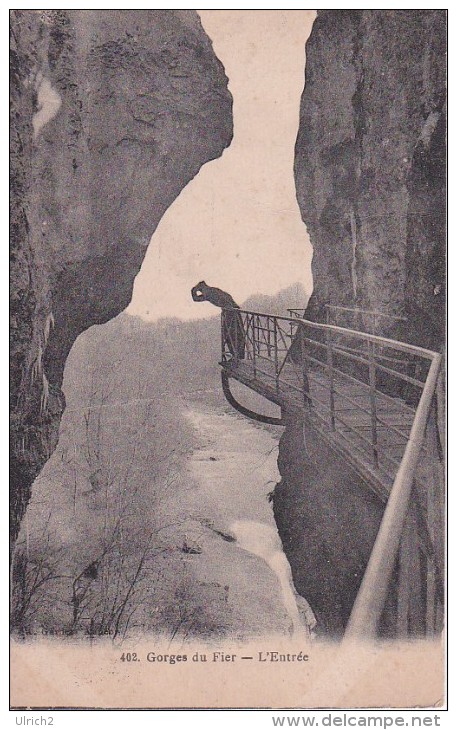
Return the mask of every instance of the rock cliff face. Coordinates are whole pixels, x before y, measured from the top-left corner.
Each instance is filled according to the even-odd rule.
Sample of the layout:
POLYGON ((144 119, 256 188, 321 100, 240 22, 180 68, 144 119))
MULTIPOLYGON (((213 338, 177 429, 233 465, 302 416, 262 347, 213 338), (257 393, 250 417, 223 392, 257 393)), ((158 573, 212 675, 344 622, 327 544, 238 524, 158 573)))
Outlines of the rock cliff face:
POLYGON ((128 306, 134 282, 151 237, 164 212, 205 162, 220 156, 232 137, 232 101, 224 71, 214 52, 195 11, 14 10, 11 19, 11 173, 12 213, 11 340, 12 456, 11 521, 13 541, 29 498, 31 484, 55 447, 65 399, 60 388, 66 357, 76 337, 91 325, 105 322, 128 306))
MULTIPOLYGON (((275 518, 287 557, 291 566, 296 589, 311 604, 317 620, 317 630, 321 635, 340 636, 347 622, 365 570, 383 513, 383 504, 366 486, 344 460, 336 456, 313 430, 298 421, 295 415, 288 417, 286 413, 286 428, 280 440, 278 466, 282 479, 275 489, 273 502, 275 518)), ((384 632, 390 630, 392 617, 387 609, 382 622, 384 632)))
POLYGON ((342 10, 319 11, 307 47, 306 83, 301 102, 299 131, 296 144, 295 173, 298 202, 314 248, 313 270, 314 288, 310 314, 319 319, 323 303, 363 307, 409 318, 402 332, 385 320, 386 333, 406 337, 415 343, 438 349, 444 342, 445 212, 445 137, 446 13, 441 10, 342 10))
MULTIPOLYGON (((314 248, 313 268, 314 291, 307 309, 307 317, 325 322, 325 304, 356 306, 407 318, 404 324, 385 320, 382 333, 438 350, 444 341, 445 229, 445 89, 446 17, 444 11, 319 10, 307 46, 306 83, 301 102, 295 164, 297 199, 314 248)), ((291 420, 281 440, 278 464, 282 478, 274 493, 275 518, 293 571, 296 587, 310 602, 325 633, 340 634, 345 627, 376 535, 383 509, 379 501, 367 493, 367 487, 310 432, 304 442, 302 428, 291 420)), ((383 619, 384 630, 389 630, 389 609, 383 619)))

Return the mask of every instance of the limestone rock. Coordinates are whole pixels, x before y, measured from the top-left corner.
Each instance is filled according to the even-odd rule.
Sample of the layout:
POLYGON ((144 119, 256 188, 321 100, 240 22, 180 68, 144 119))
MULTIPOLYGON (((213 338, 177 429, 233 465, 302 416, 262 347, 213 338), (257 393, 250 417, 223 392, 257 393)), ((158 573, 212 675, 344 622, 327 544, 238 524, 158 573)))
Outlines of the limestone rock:
POLYGON ((402 331, 386 321, 386 332, 435 349, 444 343, 445 211, 445 131, 446 15, 444 10, 320 10, 307 44, 306 84, 301 101, 299 134, 296 142, 295 173, 298 202, 314 248, 313 270, 315 291, 310 306, 317 318, 324 303, 347 304, 409 318, 402 331))
POLYGON ((60 387, 66 357, 77 336, 93 324, 105 322, 123 310, 130 301, 133 284, 152 235, 164 212, 206 161, 219 157, 232 138, 232 99, 227 87, 227 78, 195 11, 173 10, 13 10, 11 16, 11 189, 12 195, 11 238, 12 260, 11 294, 12 338, 12 534, 13 540, 30 494, 30 485, 55 447, 64 400, 60 387))

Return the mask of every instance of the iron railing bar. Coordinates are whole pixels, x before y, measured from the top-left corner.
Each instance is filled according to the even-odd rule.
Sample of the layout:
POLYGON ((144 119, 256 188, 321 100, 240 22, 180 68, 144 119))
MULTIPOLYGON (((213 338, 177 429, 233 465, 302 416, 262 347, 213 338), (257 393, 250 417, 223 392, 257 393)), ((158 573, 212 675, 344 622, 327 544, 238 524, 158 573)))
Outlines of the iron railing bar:
MULTIPOLYGON (((387 442, 383 443, 377 442, 381 447, 386 449, 395 448, 404 448, 408 439, 408 435, 404 435, 401 437, 405 440, 402 443, 398 442, 387 442)), ((367 432, 371 430, 371 424, 357 424, 353 427, 361 431, 367 432)), ((384 426, 378 427, 381 436, 391 435, 391 430, 384 426)), ((336 410, 337 413, 341 411, 336 410)))
POLYGON ((253 345, 253 334, 250 328, 244 328, 244 332, 245 340, 249 342, 249 343, 253 345))
MULTIPOLYGON (((387 453, 387 448, 383 448, 385 449, 380 453, 380 458, 384 458, 396 467, 395 471, 393 474, 393 478, 395 478, 397 472, 401 461, 402 456, 397 460, 393 457, 387 453)), ((415 481, 422 486, 425 487, 424 481, 415 477, 415 481)), ((401 444, 397 446, 405 449, 407 445, 401 444)), ((393 446, 392 444, 388 447, 393 446)))
MULTIPOLYGON (((356 383, 369 390, 369 385, 362 380, 355 378, 337 367, 334 367, 334 371, 340 376, 350 379, 352 382, 356 383)), ((325 369, 326 367, 325 362, 319 360, 306 353, 305 358, 309 361, 325 369)), ((378 389, 377 392, 384 398, 390 399, 391 401, 395 401, 396 399, 378 389)), ((400 374, 395 373, 394 371, 390 371, 401 380, 408 381, 408 376, 404 377, 400 374)), ((415 410, 411 408, 405 403, 405 408, 414 414, 415 410)), ((416 382, 420 383, 420 387, 423 388, 424 383, 416 382)), ((338 348, 339 355, 343 352, 338 348)), ((383 366, 378 365, 379 369, 383 369, 383 366)), ((325 344, 319 343, 325 348, 325 344)), ((367 360, 365 364, 369 364, 367 360)), ((400 395, 398 398, 401 400, 400 395)))
MULTIPOLYGON (((275 382, 275 376, 274 372, 268 372, 256 366, 256 372, 249 373, 249 371, 243 374, 247 377, 254 377, 255 380, 258 373, 275 382)), ((284 394, 284 390, 290 389, 295 391, 298 393, 302 393, 303 391, 302 387, 296 386, 283 380, 280 380, 280 386, 283 385, 282 391, 284 394)), ((265 385, 269 385, 266 382, 265 385)), ((281 393, 281 387, 279 392, 281 393)))
MULTIPOLYGON (((329 329, 334 332, 348 336, 353 336, 362 340, 375 342, 392 348, 401 351, 422 356, 427 359, 432 360, 437 353, 428 349, 371 334, 358 331, 347 328, 338 327, 334 325, 329 325, 322 323, 318 323, 308 320, 300 319, 300 326, 304 326, 323 331, 329 329)), ((223 309, 231 310, 234 309, 241 314, 248 313, 253 315, 266 317, 267 316, 274 317, 278 322, 281 321, 297 323, 296 318, 284 317, 266 313, 256 312, 227 307, 223 309)))
POLYGON ((295 385, 284 380, 280 380, 280 384, 281 382, 284 386, 284 387, 292 389, 298 392, 302 393, 303 391, 302 387, 295 386, 295 385))
MULTIPOLYGON (((392 444, 380 445, 378 441, 379 453, 379 460, 381 463, 384 459, 389 462, 395 467, 395 471, 391 475, 393 480, 401 460, 400 456, 396 458, 387 453, 392 444)), ((351 427, 347 424, 344 424, 346 428, 337 427, 334 433, 345 434, 354 434, 370 447, 371 445, 371 441, 361 434, 359 430, 351 427)), ((404 449, 406 444, 396 444, 396 447, 404 449)), ((360 447, 367 456, 369 453, 360 447)), ((328 411, 329 407, 322 404, 328 411)), ((337 421, 342 421, 337 416, 337 421)), ((352 443, 351 439, 346 439, 352 443)))
POLYGON ((268 351, 271 347, 271 343, 267 340, 266 333, 271 334, 272 330, 265 328, 260 328, 260 327, 256 329, 261 333, 260 337, 258 341, 259 344, 264 344, 268 351))
MULTIPOLYGON (((343 393, 336 388, 334 388, 335 392, 341 397, 356 406, 357 410, 361 411, 367 415, 371 416, 371 411, 363 407, 359 404, 352 400, 352 398, 343 393)), ((382 419, 377 412, 377 421, 382 425, 406 440, 406 442, 409 436, 404 434, 395 427, 395 425, 390 424, 382 419)))
POLYGON ((264 335, 259 336, 261 337, 255 339, 259 352, 261 348, 264 349, 268 350, 268 344, 266 339, 264 335))
POLYGON ((435 353, 416 413, 408 442, 398 471, 395 478, 370 558, 357 596, 354 604, 345 634, 345 640, 371 639, 376 635, 378 623, 385 604, 391 577, 398 551, 406 515, 409 507, 415 472, 421 452, 427 422, 441 364, 441 356, 435 353))
POLYGON ((373 343, 368 343, 369 353, 369 371, 370 393, 371 425, 372 423, 372 442, 373 458, 375 467, 378 468, 377 428, 376 392, 376 364, 374 360, 374 352, 373 343))
POLYGON ((307 408, 312 402, 311 400, 310 383, 308 376, 308 369, 306 364, 306 360, 304 354, 305 343, 304 342, 304 335, 303 328, 300 327, 298 330, 300 346, 301 364, 301 374, 303 389, 304 407, 307 408))
MULTIPOLYGON (((400 364, 411 365, 413 361, 409 360, 402 360, 377 353, 377 358, 386 360, 400 364)), ((356 355, 362 351, 361 350, 344 345, 339 344, 334 346, 339 350, 356 355)), ((308 342, 315 346, 325 349, 326 345, 324 343, 305 336, 304 339, 308 342)))
MULTIPOLYGON (((275 375, 274 366, 273 366, 271 370, 266 370, 256 366, 256 372, 257 372, 265 376, 274 380, 275 379, 275 375)), ((256 355, 256 360, 262 360, 269 363, 271 365, 273 365, 273 364, 270 359, 260 356, 256 355)))
POLYGON ((304 340, 308 342, 314 346, 316 346, 320 347, 324 349, 326 348, 326 343, 318 340, 315 340, 311 338, 304 335, 304 340))
MULTIPOLYGON (((340 437, 353 448, 359 452, 364 457, 363 461, 365 461, 364 468, 368 467, 369 472, 376 476, 380 472, 392 482, 394 478, 392 474, 387 471, 384 466, 380 466, 375 470, 370 459, 367 451, 362 447, 355 443, 350 439, 345 436, 344 432, 338 429, 335 431, 327 430, 325 432, 330 439, 333 438, 340 437)), ((328 427, 328 422, 324 420, 321 414, 316 411, 315 413, 323 423, 325 423, 328 427)))
MULTIPOLYGON (((275 380, 275 375, 274 371, 270 372, 264 370, 256 366, 255 373, 253 371, 254 378, 256 377, 256 373, 259 373, 272 380, 275 380)), ((302 388, 294 385, 280 378, 280 382, 286 387, 290 388, 298 392, 302 392, 302 388)), ((268 358, 260 358, 266 360, 268 358)), ((249 372, 245 374, 249 376, 249 372)), ((256 359, 260 356, 256 356, 256 359)))
POLYGON ((284 333, 278 325, 277 329, 282 341, 283 345, 287 352, 289 352, 290 348, 292 347, 293 341, 292 335, 289 333, 284 333), (287 342, 289 341, 285 338, 290 338, 290 343, 287 342))
POLYGON ((252 359, 253 365, 254 377, 256 377, 256 359, 257 351, 256 353, 255 332, 255 317, 252 313, 250 322, 250 326, 252 333, 252 359))
POLYGON ((381 459, 376 468, 373 466, 373 462, 370 458, 370 453, 362 447, 354 444, 352 440, 345 435, 347 432, 336 429, 335 433, 342 436, 348 444, 359 450, 360 453, 364 455, 367 464, 370 464, 372 472, 376 474, 381 471, 384 476, 389 478, 392 483, 393 483, 400 461, 395 462, 391 459, 387 460, 391 462, 393 469, 390 469, 389 464, 384 464, 381 459))
POLYGON ((289 371, 289 369, 282 371, 282 376, 281 381, 287 383, 299 383, 301 388, 303 388, 303 378, 301 377, 302 371, 294 368, 292 372, 289 371))
MULTIPOLYGON (((398 379, 409 383, 423 389, 425 383, 403 373, 398 372, 375 361, 376 368, 392 375, 398 379)), ((355 355, 341 348, 336 345, 334 349, 335 353, 359 363, 366 365, 369 367, 370 363, 368 359, 355 355)))
MULTIPOLYGON (((409 360, 400 359, 384 355, 378 352, 375 357, 385 360, 399 364, 406 365, 411 365, 413 361, 409 360)), ((361 352, 360 350, 344 345, 338 345, 339 349, 355 354, 361 352)))
POLYGON ((325 369, 327 366, 325 361, 317 360, 319 359, 315 358, 307 353, 304 356, 306 360, 315 364, 325 369))
MULTIPOLYGON (((364 435, 357 431, 357 429, 340 417, 335 414, 335 419, 344 425, 350 431, 354 434, 370 447, 370 453, 373 445, 372 441, 364 436, 364 435)), ((336 430, 339 432, 337 427, 336 430)))
MULTIPOLYGON (((259 331, 264 332, 272 332, 272 330, 270 327, 266 326, 265 327, 259 324, 260 325, 256 325, 256 329, 259 331)), ((273 317, 272 319, 274 319, 273 317)))
POLYGON ((232 327, 234 330, 235 338, 234 336, 235 341, 234 346, 234 357, 236 362, 238 362, 239 358, 239 344, 238 340, 239 328, 239 317, 235 316, 232 321, 232 327))
POLYGON ((264 370, 263 370, 256 365, 255 372, 253 372, 254 377, 256 378, 257 373, 259 373, 269 378, 274 380, 275 378, 274 372, 268 372, 264 370))
POLYGON ((278 376, 279 375, 280 375, 284 368, 286 364, 287 360, 287 354, 283 361, 279 370, 278 376))
MULTIPOLYGON (((254 327, 254 332, 258 332, 258 330, 260 323, 260 317, 259 314, 256 318, 255 324, 254 327)), ((257 348, 257 356, 260 352, 260 341, 258 340, 256 340, 257 348)))
MULTIPOLYGON (((371 411, 365 408, 358 403, 350 396, 345 393, 338 388, 334 387, 335 393, 356 407, 354 410, 357 410, 362 412, 371 417, 371 411)), ((396 429, 395 424, 391 424, 384 420, 377 414, 377 421, 387 428, 391 429, 393 433, 395 433, 402 438, 404 437, 404 434, 396 429)), ((359 398, 362 396, 355 396, 359 398)), ((410 426, 411 428, 412 424, 411 422, 410 426)), ((406 439, 408 438, 406 435, 406 439)))
MULTIPOLYGON (((394 479, 402 458, 400 456, 397 460, 386 452, 386 447, 379 450, 378 455, 379 459, 377 469, 382 469, 385 474, 389 474, 392 480, 394 479), (391 463, 395 469, 392 473, 387 471, 388 466, 380 464, 383 460, 391 463)), ((363 441, 369 445, 371 445, 371 441, 367 439, 346 424, 347 430, 337 428, 335 432, 342 435, 347 432, 354 433, 360 437, 363 441)), ((361 447, 358 448, 367 456, 367 452, 361 447)), ((347 439, 348 443, 353 443, 348 437, 347 439)), ((403 444, 400 446, 404 449, 407 445, 403 444)))
MULTIPOLYGON (((400 437, 404 439, 405 442, 401 443, 393 442, 387 446, 400 446, 405 447, 407 441, 409 437, 408 434, 402 434, 400 437)), ((378 429, 382 434, 391 433, 390 427, 386 426, 379 426, 378 424, 378 429)), ((357 428, 368 432, 371 428, 371 424, 357 424, 357 428)), ((342 409, 336 409, 336 412, 345 412, 345 409, 341 410, 342 409)))
MULTIPOLYGON (((361 410, 360 406, 356 406, 352 408, 348 407, 344 407, 342 408, 340 407, 335 409, 337 413, 338 412, 358 412, 361 410)), ((366 413, 366 412, 363 408, 363 412, 366 413)), ((347 396, 342 396, 345 397, 347 396)))
POLYGON ((278 329, 276 319, 273 320, 274 324, 273 336, 274 338, 274 357, 275 377, 276 391, 279 392, 279 376, 280 374, 278 356, 278 329))
POLYGON ((394 433, 400 437, 405 439, 406 442, 409 437, 410 429, 411 431, 412 424, 409 425, 409 427, 405 426, 405 428, 408 428, 408 432, 409 433, 405 434, 397 428, 395 424, 390 424, 385 421, 377 414, 377 422, 381 424, 384 428, 389 429, 390 432, 394 433))
POLYGON ((394 370, 386 366, 376 362, 376 369, 377 369, 392 375, 398 379, 411 384, 423 390, 426 381, 421 381, 408 375, 394 370))
MULTIPOLYGON (((349 396, 334 386, 334 392, 342 398, 354 405, 356 409, 370 416, 371 415, 371 411, 367 408, 365 408, 354 400, 349 396)), ((366 398, 365 393, 364 396, 366 398)))
POLYGON ((272 358, 267 355, 260 354, 256 354, 258 358, 266 361, 274 365, 274 362, 272 358))
POLYGON ((330 422, 332 431, 336 430, 335 421, 335 412, 334 389, 334 378, 333 355, 331 336, 331 331, 326 331, 327 365, 326 374, 328 379, 329 389, 330 417, 330 422))
MULTIPOLYGON (((382 428, 392 429, 399 428, 407 429, 408 433, 412 425, 412 421, 401 423, 392 423, 380 420, 378 415, 378 422, 382 428)), ((335 411, 342 412, 353 412, 360 411, 360 407, 356 407, 352 408, 348 407, 338 407, 335 411)), ((400 435, 403 437, 405 435, 403 431, 400 431, 400 435)), ((408 435, 405 437, 408 438, 408 435)), ((366 413, 366 411, 363 412, 366 413)))
MULTIPOLYGON (((389 401, 395 403, 398 407, 398 400, 401 400, 402 408, 409 411, 413 414, 415 413, 415 410, 398 397, 399 398, 395 398, 381 391, 378 391, 379 396, 385 401, 389 401)), ((355 383, 365 389, 369 389, 369 385, 368 385, 362 381, 358 380, 352 376, 342 371, 338 371, 339 375, 355 383)))

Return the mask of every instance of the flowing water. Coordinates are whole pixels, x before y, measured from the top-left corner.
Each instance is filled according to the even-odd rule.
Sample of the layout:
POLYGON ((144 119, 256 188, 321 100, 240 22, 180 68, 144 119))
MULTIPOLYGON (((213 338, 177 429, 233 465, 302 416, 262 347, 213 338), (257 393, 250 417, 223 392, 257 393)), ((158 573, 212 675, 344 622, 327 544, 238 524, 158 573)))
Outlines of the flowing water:
POLYGON ((284 634, 302 638, 308 636, 315 623, 314 616, 307 602, 297 594, 293 585, 290 566, 283 551, 268 496, 279 478, 276 462, 279 432, 275 435, 235 414, 205 410, 199 405, 186 410, 185 415, 199 435, 200 445, 190 458, 189 470, 194 488, 186 497, 187 505, 180 505, 192 515, 194 524, 199 524, 200 530, 189 539, 197 541, 201 553, 196 560, 188 562, 193 570, 200 562, 201 572, 208 579, 218 580, 226 585, 232 622, 231 631, 243 638, 250 635, 284 634))

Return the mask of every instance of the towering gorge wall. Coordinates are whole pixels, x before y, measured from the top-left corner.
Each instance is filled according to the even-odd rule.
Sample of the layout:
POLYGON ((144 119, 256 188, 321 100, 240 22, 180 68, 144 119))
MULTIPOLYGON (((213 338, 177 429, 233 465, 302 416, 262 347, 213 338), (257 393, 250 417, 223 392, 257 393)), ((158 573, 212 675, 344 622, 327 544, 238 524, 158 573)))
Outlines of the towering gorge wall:
POLYGON ((357 10, 329 11, 319 11, 307 44, 306 86, 301 101, 299 131, 296 144, 295 174, 298 203, 314 249, 313 267, 314 289, 312 308, 316 317, 324 303, 345 304, 407 317, 406 332, 410 341, 437 350, 444 342, 445 212, 445 182, 446 16, 443 10, 357 10))
MULTIPOLYGON (((384 334, 437 350, 444 344, 445 230, 445 128, 446 16, 443 10, 341 10, 319 10, 306 49, 306 84, 301 101, 299 129, 295 153, 295 174, 298 203, 314 249, 313 267, 314 289, 306 316, 323 321, 325 303, 362 307, 408 318, 404 324, 384 324, 384 334)), ((383 508, 354 474, 309 433, 304 447, 301 425, 289 423, 280 445, 279 465, 282 479, 275 492, 275 514, 298 590, 310 601, 325 632, 340 633, 346 623, 378 528, 383 508)))
POLYGON ((206 161, 219 157, 232 138, 232 101, 223 67, 217 59, 195 11, 14 10, 11 17, 11 206, 11 359, 12 438, 11 535, 13 541, 29 498, 31 484, 55 447, 64 403, 61 385, 66 357, 77 336, 93 324, 103 323, 121 312, 129 303, 133 285, 151 237, 164 212, 206 161))

